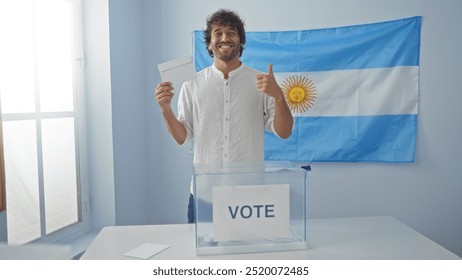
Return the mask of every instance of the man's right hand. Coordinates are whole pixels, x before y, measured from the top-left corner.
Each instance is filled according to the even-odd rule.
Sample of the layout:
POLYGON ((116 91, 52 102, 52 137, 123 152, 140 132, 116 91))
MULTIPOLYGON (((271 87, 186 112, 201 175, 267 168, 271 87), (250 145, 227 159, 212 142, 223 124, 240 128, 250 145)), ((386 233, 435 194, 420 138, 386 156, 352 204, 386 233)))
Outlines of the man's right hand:
POLYGON ((178 144, 182 144, 186 141, 187 133, 185 126, 176 118, 171 108, 171 102, 174 95, 173 90, 174 89, 171 82, 162 82, 157 86, 155 94, 158 103, 162 110, 162 114, 164 118, 167 128, 169 132, 178 144))
POLYGON ((155 95, 157 102, 161 108, 162 110, 171 109, 171 103, 173 96, 174 96, 172 83, 167 81, 167 82, 160 82, 156 89, 155 95))

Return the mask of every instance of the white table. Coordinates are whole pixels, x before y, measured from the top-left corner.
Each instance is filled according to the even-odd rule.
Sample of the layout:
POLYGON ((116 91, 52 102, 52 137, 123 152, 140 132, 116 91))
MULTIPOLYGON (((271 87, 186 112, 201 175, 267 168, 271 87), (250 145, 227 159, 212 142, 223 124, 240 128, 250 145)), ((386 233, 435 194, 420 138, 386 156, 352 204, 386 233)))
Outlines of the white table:
POLYGON ((99 260, 108 259, 134 259, 121 254, 148 242, 160 244, 170 245, 170 248, 152 257, 151 259, 174 260, 213 259, 311 259, 322 260, 333 259, 337 260, 348 259, 357 259, 361 260, 374 259, 390 260, 419 259, 460 259, 458 256, 395 219, 391 217, 358 217, 354 218, 312 219, 307 220, 307 232, 308 246, 307 250, 243 254, 195 256, 194 224, 123 226, 104 227, 80 259, 86 260, 95 259, 99 260))
POLYGON ((13 245, 9 245, 0 243, 0 260, 68 260, 72 258, 72 249, 69 245, 46 244, 39 244, 13 245))

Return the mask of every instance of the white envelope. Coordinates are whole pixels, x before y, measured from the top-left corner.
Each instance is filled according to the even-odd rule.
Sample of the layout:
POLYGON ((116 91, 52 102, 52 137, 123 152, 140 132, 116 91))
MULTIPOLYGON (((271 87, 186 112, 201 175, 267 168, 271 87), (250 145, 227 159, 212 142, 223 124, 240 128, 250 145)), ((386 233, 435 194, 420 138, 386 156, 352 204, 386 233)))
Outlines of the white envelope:
POLYGON ((169 81, 173 83, 173 87, 179 92, 180 89, 184 82, 197 78, 197 73, 196 73, 192 57, 188 56, 186 57, 179 58, 159 64, 158 63, 158 67, 161 77, 162 81, 169 81))
POLYGON ((169 248, 170 247, 169 245, 165 245, 149 243, 145 243, 135 248, 130 250, 123 254, 125 256, 137 258, 142 259, 147 259, 169 248))

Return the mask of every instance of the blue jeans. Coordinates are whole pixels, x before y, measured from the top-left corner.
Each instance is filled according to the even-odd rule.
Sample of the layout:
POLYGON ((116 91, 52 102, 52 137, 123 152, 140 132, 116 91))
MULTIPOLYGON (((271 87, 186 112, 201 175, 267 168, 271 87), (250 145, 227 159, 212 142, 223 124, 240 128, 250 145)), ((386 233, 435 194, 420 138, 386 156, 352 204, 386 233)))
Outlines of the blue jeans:
POLYGON ((188 208, 187 217, 188 219, 188 223, 195 223, 195 217, 196 219, 195 210, 195 205, 194 198, 193 194, 190 194, 189 199, 188 208))

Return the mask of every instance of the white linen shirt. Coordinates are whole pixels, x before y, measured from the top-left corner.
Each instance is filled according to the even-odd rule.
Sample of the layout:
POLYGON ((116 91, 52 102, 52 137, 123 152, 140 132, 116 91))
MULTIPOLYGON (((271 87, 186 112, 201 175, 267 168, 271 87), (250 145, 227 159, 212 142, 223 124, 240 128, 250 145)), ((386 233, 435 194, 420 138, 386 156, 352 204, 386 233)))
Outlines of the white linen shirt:
POLYGON ((223 73, 213 65, 200 71, 196 79, 184 83, 181 89, 178 104, 178 118, 185 126, 187 133, 186 143, 193 140, 194 154, 193 163, 214 163, 264 161, 264 129, 274 132, 273 126, 275 111, 273 98, 258 91, 256 84, 256 76, 258 71, 242 64, 239 68, 229 73, 229 78, 225 79, 223 73))

